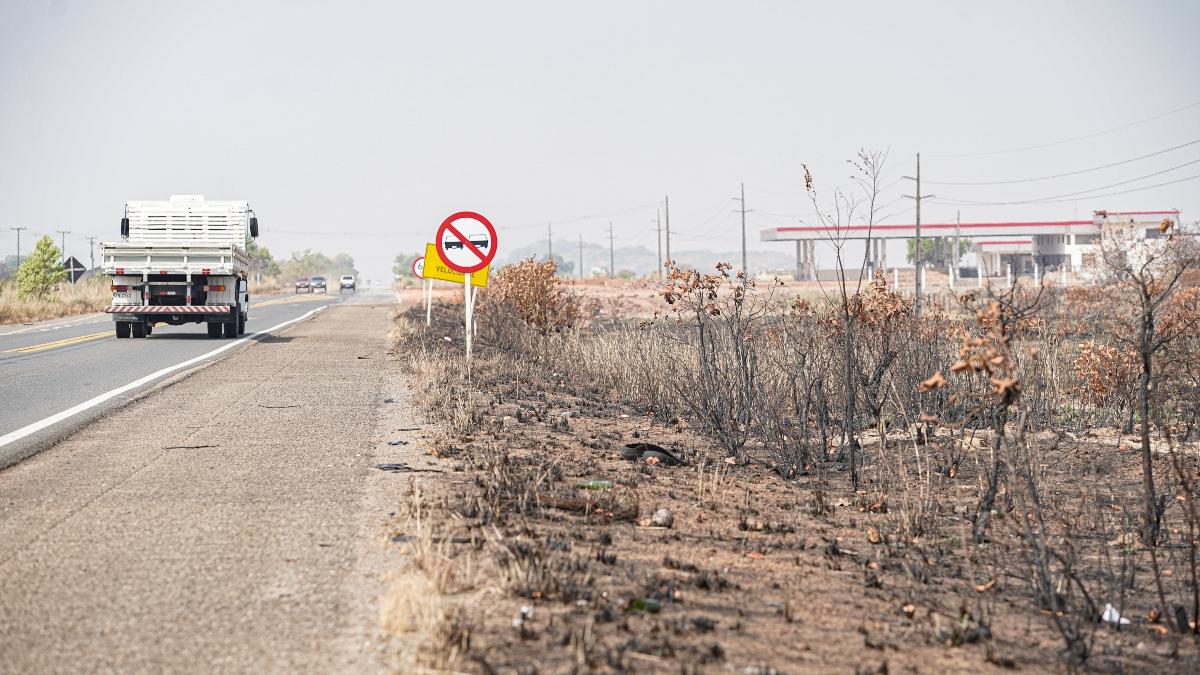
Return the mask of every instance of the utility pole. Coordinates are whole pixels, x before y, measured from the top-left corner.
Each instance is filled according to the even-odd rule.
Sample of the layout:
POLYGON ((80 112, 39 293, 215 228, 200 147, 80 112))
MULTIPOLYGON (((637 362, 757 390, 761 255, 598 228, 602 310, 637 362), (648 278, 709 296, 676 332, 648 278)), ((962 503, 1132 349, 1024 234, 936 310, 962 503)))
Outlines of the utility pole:
POLYGON ((666 244, 666 259, 671 261, 670 232, 669 203, 669 196, 664 197, 665 222, 666 244))
POLYGON ((914 304, 915 312, 919 315, 921 310, 923 286, 921 221, 921 204, 924 199, 931 198, 936 195, 922 195, 920 183, 920 154, 916 153, 916 178, 904 176, 907 179, 916 181, 916 196, 903 195, 907 198, 914 199, 916 208, 915 221, 915 231, 916 239, 915 243, 914 260, 915 277, 914 292, 915 297, 914 304))
POLYGON ((548 240, 548 260, 553 261, 552 244, 552 224, 548 222, 547 226, 548 240))
POLYGON ((661 210, 656 210, 656 221, 657 247, 657 266, 656 264, 659 279, 662 280, 664 273, 664 261, 662 255, 662 233, 661 210))
POLYGON ((579 239, 578 264, 579 266, 578 271, 579 279, 584 279, 583 264, 583 242, 582 235, 580 232, 579 239))
POLYGON ((21 258, 21 254, 20 241, 21 231, 28 229, 28 228, 23 226, 21 227, 11 227, 9 228, 17 233, 17 267, 20 268, 21 258))
POLYGON ((65 235, 71 232, 68 230, 58 230, 56 231, 62 235, 62 250, 60 251, 61 255, 61 262, 65 262, 66 257, 65 242, 65 235))
POLYGON ((740 202, 742 247, 742 265, 743 281, 747 283, 749 276, 747 263, 746 242, 746 222, 745 218, 747 213, 745 199, 744 182, 740 184, 740 197, 734 198, 740 202))
POLYGON ((960 250, 960 238, 961 212, 960 210, 956 212, 956 225, 953 246, 953 273, 956 280, 959 275, 959 264, 961 255, 960 250))
POLYGON ((88 236, 84 237, 89 241, 89 269, 95 269, 94 260, 94 251, 95 241, 99 238, 95 236, 88 236))
POLYGON ((612 279, 615 275, 615 265, 613 228, 611 220, 610 222, 609 231, 610 237, 610 257, 609 278, 612 279))

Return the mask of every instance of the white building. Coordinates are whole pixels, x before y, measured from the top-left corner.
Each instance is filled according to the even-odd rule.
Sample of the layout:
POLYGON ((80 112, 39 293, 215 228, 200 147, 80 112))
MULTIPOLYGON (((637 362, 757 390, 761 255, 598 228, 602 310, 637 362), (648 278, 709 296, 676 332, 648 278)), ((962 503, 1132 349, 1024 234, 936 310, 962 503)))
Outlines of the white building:
MULTIPOLYGON (((922 237, 957 238, 971 240, 971 249, 978 255, 981 275, 1006 276, 1010 264, 1015 275, 1063 269, 1086 277, 1100 272, 1102 263, 1099 253, 1102 237, 1120 237, 1142 241, 1163 237, 1160 227, 1166 220, 1173 226, 1179 223, 1179 210, 1154 211, 1096 211, 1091 220, 964 223, 921 223, 922 237)), ((798 279, 815 279, 816 263, 815 247, 818 242, 837 240, 867 240, 868 265, 873 269, 887 269, 885 239, 916 239, 916 225, 879 224, 874 226, 860 225, 824 226, 801 225, 770 228, 760 232, 761 241, 794 241, 796 246, 796 274, 798 279)))

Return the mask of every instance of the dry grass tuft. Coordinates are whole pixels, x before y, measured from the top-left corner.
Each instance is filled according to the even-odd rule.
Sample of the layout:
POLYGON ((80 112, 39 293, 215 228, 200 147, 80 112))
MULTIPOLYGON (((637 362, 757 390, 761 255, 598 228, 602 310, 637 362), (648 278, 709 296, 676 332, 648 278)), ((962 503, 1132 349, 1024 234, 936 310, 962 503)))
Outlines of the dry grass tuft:
POLYGON ((386 634, 399 638, 398 667, 404 672, 443 672, 459 670, 464 657, 469 653, 473 631, 478 618, 474 608, 478 606, 477 573, 471 555, 453 556, 446 541, 438 539, 422 515, 422 495, 418 487, 414 490, 409 520, 404 529, 410 533, 404 557, 410 564, 399 572, 380 601, 380 622, 386 634))
POLYGON ((101 276, 83 280, 76 284, 60 284, 48 298, 20 298, 14 283, 0 285, 0 325, 32 322, 99 311, 111 303, 111 288, 108 276, 101 276))

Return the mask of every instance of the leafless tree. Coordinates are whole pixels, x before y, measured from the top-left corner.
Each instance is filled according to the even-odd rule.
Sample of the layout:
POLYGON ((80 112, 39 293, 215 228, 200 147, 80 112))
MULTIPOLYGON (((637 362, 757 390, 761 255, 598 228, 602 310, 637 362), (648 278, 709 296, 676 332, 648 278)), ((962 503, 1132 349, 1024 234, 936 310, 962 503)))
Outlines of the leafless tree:
POLYGON ((1121 291, 1115 296, 1124 300, 1129 311, 1126 316, 1117 318, 1125 325, 1117 333, 1117 338, 1133 346, 1138 352, 1141 368, 1137 394, 1140 428, 1140 448, 1142 461, 1144 504, 1141 538, 1144 544, 1152 547, 1158 540, 1160 519, 1163 507, 1156 496, 1151 445, 1151 400, 1153 393, 1155 356, 1185 331, 1186 325, 1160 325, 1160 319, 1173 295, 1179 290, 1181 278, 1188 269, 1195 267, 1200 259, 1195 238, 1175 234, 1173 220, 1165 219, 1157 229, 1160 237, 1145 238, 1144 225, 1109 224, 1101 237, 1100 251, 1103 262, 1121 291))
POLYGON ((841 320, 843 368, 845 394, 840 453, 848 453, 852 484, 857 488, 860 445, 857 435, 856 408, 859 378, 856 374, 855 351, 857 321, 851 309, 850 296, 861 291, 866 278, 867 260, 878 215, 878 201, 882 170, 887 158, 887 152, 860 150, 855 160, 849 161, 855 172, 851 175, 852 187, 848 190, 835 188, 827 206, 822 206, 822 199, 809 168, 805 165, 805 188, 819 225, 825 229, 828 241, 834 249, 837 279, 832 293, 821 286, 826 298, 836 302, 841 320), (867 226, 866 239, 863 255, 852 292, 846 270, 845 245, 849 238, 849 225, 867 226))

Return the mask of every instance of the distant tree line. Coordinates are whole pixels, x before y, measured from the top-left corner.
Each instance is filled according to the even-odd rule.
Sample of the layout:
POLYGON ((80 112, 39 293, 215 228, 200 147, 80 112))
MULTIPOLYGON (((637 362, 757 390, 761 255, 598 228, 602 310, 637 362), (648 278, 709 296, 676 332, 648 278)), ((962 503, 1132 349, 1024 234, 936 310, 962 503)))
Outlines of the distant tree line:
POLYGON ((345 253, 340 253, 330 256, 307 249, 301 252, 294 252, 288 259, 281 261, 275 259, 267 248, 251 241, 247 246, 247 252, 251 257, 251 272, 265 276, 277 276, 292 277, 317 275, 336 276, 344 274, 358 275, 353 257, 345 253))

